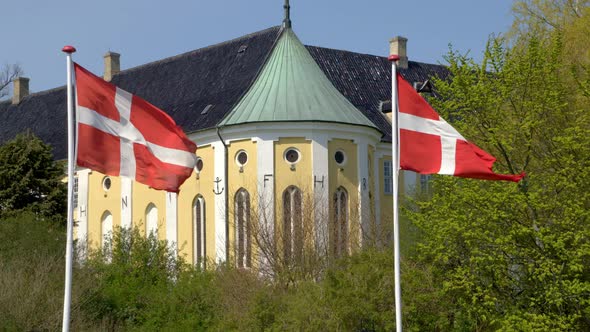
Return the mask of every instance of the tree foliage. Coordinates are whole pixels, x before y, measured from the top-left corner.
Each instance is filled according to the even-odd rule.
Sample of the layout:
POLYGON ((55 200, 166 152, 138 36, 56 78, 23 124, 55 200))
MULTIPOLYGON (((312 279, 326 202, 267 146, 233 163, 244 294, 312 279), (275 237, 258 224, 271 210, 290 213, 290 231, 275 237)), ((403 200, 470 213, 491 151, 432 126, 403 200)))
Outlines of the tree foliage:
POLYGON ((171 324, 184 330, 195 330, 207 328, 212 319, 214 292, 212 285, 212 274, 192 269, 177 257, 166 241, 159 241, 153 234, 146 238, 136 229, 117 229, 110 237, 111 245, 91 254, 91 258, 86 264, 85 269, 92 271, 92 282, 94 286, 86 296, 88 300, 82 308, 93 321, 108 321, 113 329, 117 326, 139 327, 143 330, 153 330, 167 327, 171 324))
POLYGON ((545 33, 549 31, 562 30, 584 15, 584 11, 590 6, 590 1, 586 0, 519 0, 514 2, 513 11, 515 15, 515 19, 513 23, 511 34, 518 38, 531 32, 540 33, 545 33))
POLYGON ((43 216, 59 218, 64 215, 65 211, 67 189, 62 180, 65 175, 62 167, 54 161, 51 152, 51 148, 32 133, 28 132, 16 136, 13 140, 9 141, 0 147, 0 215, 19 210, 28 209, 43 216))
MULTIPOLYGON (((153 237, 145 238, 139 231, 118 228, 111 234, 111 244, 99 250, 91 250, 87 261, 74 265, 73 275, 71 329, 83 331, 155 330, 176 331, 331 331, 344 330, 391 331, 394 323, 393 296, 393 262, 391 249, 367 249, 337 261, 328 269, 323 280, 311 281, 303 277, 288 287, 279 282, 273 282, 253 270, 210 265, 210 269, 205 271, 183 262, 182 257, 176 258, 165 241, 159 241, 153 237)), ((10 330, 40 331, 60 329, 63 300, 65 234, 63 225, 38 220, 31 212, 23 212, 8 218, 0 218, 0 319, 2 328, 10 330)), ((443 298, 429 292, 436 286, 429 270, 404 261, 403 283, 408 294, 405 308, 406 328, 413 331, 428 330, 444 327, 444 319, 448 314, 443 298)))
MULTIPOLYGON (((26 211, 7 217, 0 217, 0 331, 56 331, 61 329, 61 317, 63 309, 64 275, 66 234, 63 225, 46 220, 41 220, 31 212, 26 211)), ((82 297, 88 287, 92 287, 87 271, 80 269, 74 269, 72 290, 71 329, 77 331, 105 330, 100 328, 101 322, 89 321, 80 309, 80 304, 87 300, 82 297)))
POLYGON ((583 80, 572 80, 572 70, 586 70, 576 61, 567 61, 568 44, 564 39, 565 28, 545 35, 525 35, 519 45, 508 49, 502 39, 491 39, 482 63, 478 64, 454 51, 448 57, 452 80, 435 82, 442 99, 431 101, 444 118, 452 119, 456 128, 466 137, 497 157, 497 171, 515 173, 525 170, 528 176, 519 184, 490 182, 443 177, 435 177, 433 198, 418 203, 418 208, 410 216, 421 229, 423 237, 418 250, 422 263, 429 264, 443 294, 453 299, 448 304, 453 314, 448 317, 448 325, 457 329, 484 330, 590 330, 590 121, 588 89, 583 80))

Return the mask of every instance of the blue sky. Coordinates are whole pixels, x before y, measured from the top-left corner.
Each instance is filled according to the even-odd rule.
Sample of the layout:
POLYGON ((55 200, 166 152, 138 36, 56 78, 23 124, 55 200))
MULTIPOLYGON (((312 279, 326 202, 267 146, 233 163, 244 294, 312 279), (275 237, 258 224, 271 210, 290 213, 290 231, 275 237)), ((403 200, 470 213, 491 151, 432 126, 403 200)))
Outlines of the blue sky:
MULTIPOLYGON (((217 43, 280 24, 283 17, 283 0, 228 0, 224 1, 182 0, 153 1, 149 0, 111 0, 91 1, 69 0, 38 1, 32 0, 15 0, 2 3, 4 33, 0 50, 0 64, 19 63, 29 78, 31 93, 65 85, 65 58, 60 49, 65 45, 74 45, 78 50, 73 59, 97 74, 102 75, 103 55, 109 50, 121 53, 121 66, 125 69, 217 43)), ((489 35, 506 32, 512 23, 511 0, 454 0, 441 1, 433 0, 411 1, 377 0, 291 0, 291 17, 294 30, 304 44, 386 56, 389 38, 399 35, 408 38, 408 53, 410 60, 433 63, 444 63, 443 56, 448 50, 448 45, 464 53, 468 51, 475 59, 479 59, 489 35)))

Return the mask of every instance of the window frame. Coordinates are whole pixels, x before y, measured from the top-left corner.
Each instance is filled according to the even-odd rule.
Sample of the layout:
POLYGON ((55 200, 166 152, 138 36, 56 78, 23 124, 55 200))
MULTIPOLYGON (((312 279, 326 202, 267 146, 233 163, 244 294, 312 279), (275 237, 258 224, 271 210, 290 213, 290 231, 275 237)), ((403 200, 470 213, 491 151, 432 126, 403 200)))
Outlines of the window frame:
POLYGON ((331 234, 332 236, 332 252, 335 257, 340 257, 349 254, 350 248, 350 218, 349 197, 348 192, 343 186, 337 188, 333 196, 333 221, 331 234))
POLYGON ((237 166, 242 168, 243 167, 249 162, 249 155, 247 151, 243 149, 241 149, 237 151, 235 155, 235 162, 237 166), (242 153, 244 153, 246 157, 246 161, 244 163, 240 162, 239 157, 242 153))
POLYGON ((158 220, 159 212, 157 206, 153 203, 149 203, 146 208, 145 211, 145 231, 146 237, 148 237, 153 233, 157 240, 158 236, 158 220), (150 214, 154 211, 154 217, 150 214), (152 223, 152 218, 153 218, 153 222, 152 223))
POLYGON ((303 232, 303 197, 302 192, 298 187, 291 185, 284 190, 282 195, 283 203, 283 227, 282 232, 283 256, 286 264, 294 263, 298 263, 301 261, 303 254, 303 243, 304 239, 303 232))
POLYGON ((288 147, 290 148, 285 149, 283 154, 283 158, 286 163, 290 165, 294 165, 300 162, 302 157, 301 153, 298 148, 292 147, 288 147), (297 159, 294 161, 290 161, 287 159, 287 155, 290 150, 291 152, 291 150, 295 151, 297 154, 297 159))
POLYGON ((252 239, 250 219, 250 196, 248 191, 244 188, 240 188, 236 193, 234 197, 234 218, 235 250, 234 250, 237 268, 243 268, 248 269, 252 267, 252 239))
POLYGON ((206 263, 207 258, 206 245, 206 205, 205 200, 203 196, 199 194, 194 200, 193 207, 193 263, 197 266, 204 268, 206 263))
POLYGON ((383 193, 386 195, 393 195, 393 164, 392 160, 384 160, 383 163, 383 193))
POLYGON ((343 167, 347 165, 348 159, 347 153, 345 151, 341 149, 337 149, 334 153, 333 158, 334 158, 334 162, 340 167, 343 167), (342 162, 338 162, 336 159, 336 155, 339 153, 342 154, 343 159, 342 162))
POLYGON ((112 244, 113 222, 113 215, 109 210, 105 210, 101 216, 100 222, 101 228, 101 249, 103 253, 106 260, 110 262, 112 255, 112 244), (109 230, 105 230, 106 227, 109 230))

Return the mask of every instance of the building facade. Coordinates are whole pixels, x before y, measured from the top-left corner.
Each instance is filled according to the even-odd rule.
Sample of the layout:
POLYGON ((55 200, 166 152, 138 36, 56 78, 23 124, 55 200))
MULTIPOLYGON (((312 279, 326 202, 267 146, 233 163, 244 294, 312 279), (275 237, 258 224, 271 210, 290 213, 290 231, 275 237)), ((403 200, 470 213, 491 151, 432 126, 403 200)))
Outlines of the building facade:
MULTIPOLYGON (((229 261, 239 267, 248 268, 263 264, 268 258, 264 245, 273 246, 285 260, 296 260, 307 246, 337 256, 349 253, 370 242, 386 239, 392 211, 391 128, 387 112, 391 113, 390 93, 391 72, 386 57, 382 57, 303 45, 288 24, 264 30, 216 45, 123 71, 119 67, 119 54, 109 52, 105 57, 105 79, 167 111, 198 146, 196 172, 181 186, 179 194, 157 191, 128 179, 108 176, 84 168, 76 171, 77 194, 75 236, 80 247, 99 248, 105 245, 112 231, 118 227, 134 227, 147 236, 151 234, 170 243, 180 256, 195 264, 229 261)), ((60 88, 17 98, 11 102, 0 103, 0 120, 6 120, 0 141, 5 141, 28 127, 53 146, 56 159, 65 159, 65 128, 50 127, 65 116, 65 88, 60 88)), ((411 82, 425 82, 429 77, 446 75, 445 67, 408 61, 404 38, 398 37, 390 42, 391 52, 401 56, 399 64, 402 75, 411 82)), ((401 188, 420 186, 420 176, 408 173, 401 177, 401 188)))

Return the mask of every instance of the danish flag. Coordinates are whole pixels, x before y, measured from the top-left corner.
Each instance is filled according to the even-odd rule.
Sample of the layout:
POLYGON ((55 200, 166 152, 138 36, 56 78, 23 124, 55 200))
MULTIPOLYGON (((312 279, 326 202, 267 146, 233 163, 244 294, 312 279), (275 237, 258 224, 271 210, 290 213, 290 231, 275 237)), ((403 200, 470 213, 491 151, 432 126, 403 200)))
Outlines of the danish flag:
POLYGON ((469 178, 473 178, 489 180, 502 180, 518 182, 525 176, 524 172, 516 175, 497 174, 492 169, 495 158, 472 143, 468 142, 462 135, 436 113, 432 107, 414 90, 410 84, 397 73, 399 115, 400 169, 411 170, 423 174, 443 174, 469 178))
POLYGON ((156 189, 177 192, 182 183, 190 176, 196 162, 196 146, 175 123, 173 119, 161 110, 142 99, 113 85, 94 75, 79 65, 75 64, 77 103, 76 107, 77 131, 77 164, 108 175, 127 177, 156 189))

